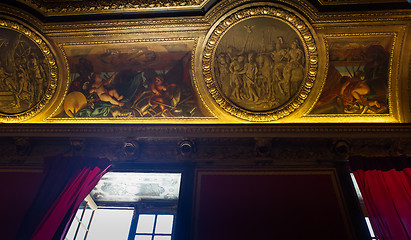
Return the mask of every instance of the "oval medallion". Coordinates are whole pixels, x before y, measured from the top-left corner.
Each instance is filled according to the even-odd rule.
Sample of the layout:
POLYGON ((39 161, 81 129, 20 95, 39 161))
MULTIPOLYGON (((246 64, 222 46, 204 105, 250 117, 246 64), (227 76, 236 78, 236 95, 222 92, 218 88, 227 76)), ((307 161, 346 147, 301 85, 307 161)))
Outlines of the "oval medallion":
POLYGON ((276 8, 262 7, 256 7, 242 10, 228 16, 220 21, 209 36, 203 54, 203 73, 209 91, 218 104, 226 111, 233 115, 246 120, 255 121, 273 121, 288 115, 300 106, 307 97, 314 81, 317 70, 317 52, 313 36, 306 24, 293 13, 276 8))
POLYGON ((57 68, 55 59, 46 43, 36 33, 21 25, 11 21, 0 19, 0 97, 0 117, 3 122, 10 122, 23 121, 37 114, 49 101, 52 97, 55 91, 57 83, 57 68))

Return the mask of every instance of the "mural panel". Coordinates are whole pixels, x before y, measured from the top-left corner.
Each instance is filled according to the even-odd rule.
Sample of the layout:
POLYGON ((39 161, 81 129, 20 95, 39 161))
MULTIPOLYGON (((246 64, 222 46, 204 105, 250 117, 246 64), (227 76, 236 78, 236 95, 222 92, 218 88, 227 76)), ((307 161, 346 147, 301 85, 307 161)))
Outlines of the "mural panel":
POLYGON ((203 54, 203 73, 209 91, 218 104, 226 111, 235 116, 244 119, 254 121, 272 121, 286 116, 302 105, 310 91, 316 75, 318 58, 314 38, 309 28, 302 20, 292 13, 281 9, 266 7, 258 7, 239 11, 223 19, 215 28, 209 38, 203 54))
POLYGON ((242 108, 253 111, 267 111, 282 105, 296 93, 301 83, 305 76, 305 53, 298 35, 287 23, 270 18, 264 17, 257 17, 240 22, 228 30, 221 40, 216 50, 215 74, 218 83, 225 96, 231 101, 242 108))
POLYGON ((55 60, 50 50, 43 40, 35 33, 25 27, 13 22, 0 19, 0 116, 2 120, 7 122, 24 120, 33 116, 39 112, 51 98, 55 92, 57 79, 57 69, 55 60))
POLYGON ((332 38, 328 39, 329 51, 329 63, 328 72, 323 90, 317 102, 311 112, 311 114, 389 114, 389 81, 390 57, 392 50, 393 40, 393 36, 374 36, 372 37, 340 38, 332 38))
POLYGON ((161 43, 150 42, 86 44, 66 45, 63 47, 68 59, 70 72, 70 84, 68 92, 60 109, 53 118, 120 118, 167 117, 198 117, 205 116, 199 109, 197 103, 192 82, 191 65, 191 56, 195 41, 177 42, 165 42, 161 43))

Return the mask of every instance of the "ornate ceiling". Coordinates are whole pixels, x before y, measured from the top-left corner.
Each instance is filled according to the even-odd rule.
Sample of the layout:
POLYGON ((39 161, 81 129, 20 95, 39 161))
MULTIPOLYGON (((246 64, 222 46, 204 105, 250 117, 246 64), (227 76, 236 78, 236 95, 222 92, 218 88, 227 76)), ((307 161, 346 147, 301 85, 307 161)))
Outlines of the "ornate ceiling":
MULTIPOLYGON (((5 0, 7 3, 20 5, 22 4, 36 11, 45 17, 94 15, 95 14, 119 14, 123 16, 129 14, 168 14, 175 15, 178 11, 187 15, 201 15, 208 11, 214 5, 220 1, 216 0, 5 0)), ((368 9, 398 9, 411 8, 410 3, 406 0, 307 0, 312 4, 316 6, 320 11, 354 11, 368 9), (358 5, 364 6, 359 9, 358 5)), ((233 2, 242 2, 237 0, 230 0, 233 2)), ((283 0, 277 2, 288 2, 283 0)))

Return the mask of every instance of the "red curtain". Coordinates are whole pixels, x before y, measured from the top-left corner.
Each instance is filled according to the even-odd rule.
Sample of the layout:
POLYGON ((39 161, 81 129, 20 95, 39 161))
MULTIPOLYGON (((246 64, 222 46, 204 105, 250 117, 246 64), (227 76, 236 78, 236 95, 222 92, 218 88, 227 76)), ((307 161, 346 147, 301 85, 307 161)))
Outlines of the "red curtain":
POLYGON ((354 158, 350 160, 350 164, 359 187, 369 214, 369 218, 375 233, 379 239, 394 240, 406 240, 411 239, 411 158, 402 157, 400 158, 354 158))
POLYGON ((28 239, 33 240, 48 240, 63 239, 82 201, 95 186, 101 178, 109 169, 111 165, 109 160, 96 158, 74 157, 63 157, 62 156, 45 159, 44 167, 46 176, 38 193, 30 209, 27 213, 20 228, 17 239, 22 240, 28 239))

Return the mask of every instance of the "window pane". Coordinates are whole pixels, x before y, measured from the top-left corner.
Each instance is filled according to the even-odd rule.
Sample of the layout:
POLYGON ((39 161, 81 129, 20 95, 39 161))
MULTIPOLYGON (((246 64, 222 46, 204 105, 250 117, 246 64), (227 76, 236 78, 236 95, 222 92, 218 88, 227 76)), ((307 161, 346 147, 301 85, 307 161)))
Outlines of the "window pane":
POLYGON ((84 214, 83 219, 82 221, 85 226, 87 227, 89 222, 90 222, 90 220, 93 210, 91 209, 86 209, 84 214))
POLYGON ((93 218, 92 222, 90 226, 90 231, 87 237, 87 240, 117 239, 127 239, 134 210, 130 209, 97 209, 93 218))
POLYGON ((84 239, 86 232, 86 228, 84 226, 80 226, 79 229, 76 239, 84 239))
POLYGON ((158 215, 157 218, 156 226, 155 231, 156 234, 171 234, 172 232, 173 219, 173 215, 158 215))
POLYGON ((76 215, 76 216, 80 221, 81 219, 81 217, 84 210, 84 206, 80 206, 80 207, 77 212, 76 215))
POLYGON ((152 240, 152 236, 150 235, 137 235, 136 237, 135 235, 135 240, 152 240))
POLYGON ((156 236, 155 235, 154 240, 171 240, 171 236, 156 236))
POLYGON ((355 179, 355 177, 353 173, 350 173, 351 178, 356 192, 357 194, 357 196, 361 203, 362 201, 363 203, 363 198, 359 188, 358 184, 355 179))
POLYGON ((371 225, 371 223, 368 217, 365 217, 365 218, 368 228, 369 231, 372 238, 373 237, 374 239, 375 235, 373 229, 371 225))
POLYGON ((66 233, 66 238, 70 240, 72 240, 74 237, 74 235, 79 223, 76 219, 74 219, 71 225, 67 234, 66 233))
POLYGON ((151 214, 140 214, 138 220, 137 224, 137 228, 136 233, 153 233, 154 225, 155 215, 151 214))

